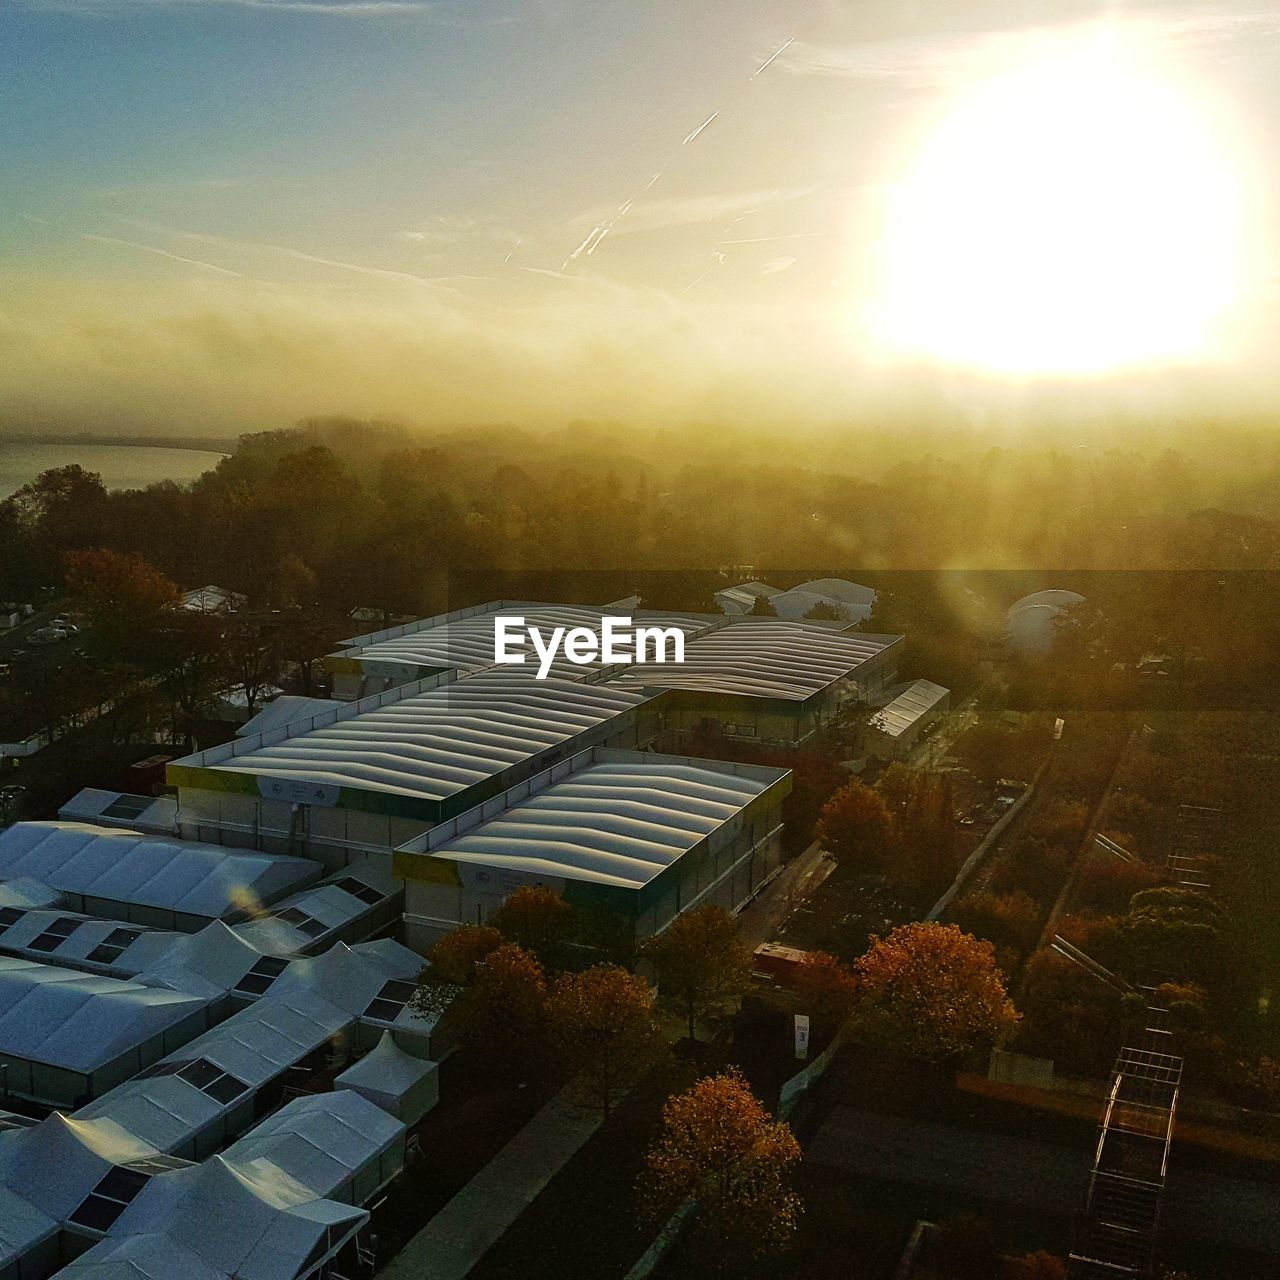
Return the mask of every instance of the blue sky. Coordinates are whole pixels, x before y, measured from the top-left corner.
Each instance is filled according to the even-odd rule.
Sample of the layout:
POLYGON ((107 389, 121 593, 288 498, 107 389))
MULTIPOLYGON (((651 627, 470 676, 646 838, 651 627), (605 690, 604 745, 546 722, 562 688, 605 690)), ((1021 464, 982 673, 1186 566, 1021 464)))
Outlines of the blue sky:
MULTIPOLYGON (((699 1, 471 0, 6 0, 0 8, 0 241, 0 424, 132 422, 175 429, 261 425, 315 412, 388 413, 413 419, 764 416, 841 422, 868 410, 945 402, 958 374, 932 353, 879 351, 863 317, 885 234, 886 192, 898 190, 912 146, 992 69, 1107 15, 1141 32, 1177 81, 1203 87, 1248 181, 1251 221, 1274 225, 1274 194, 1252 175, 1280 138, 1275 84, 1280 21, 1266 5, 1168 3, 1145 10, 1064 0, 1055 3, 706 0, 699 1)), ((1249 246, 1250 308, 1233 319, 1233 347, 1216 347, 1194 368, 1116 368, 1084 390, 1129 395, 1158 376, 1209 406, 1270 407, 1276 390, 1258 353, 1275 334, 1275 245, 1262 238, 1249 246)), ((964 369, 966 394, 984 395, 984 370, 964 369)))

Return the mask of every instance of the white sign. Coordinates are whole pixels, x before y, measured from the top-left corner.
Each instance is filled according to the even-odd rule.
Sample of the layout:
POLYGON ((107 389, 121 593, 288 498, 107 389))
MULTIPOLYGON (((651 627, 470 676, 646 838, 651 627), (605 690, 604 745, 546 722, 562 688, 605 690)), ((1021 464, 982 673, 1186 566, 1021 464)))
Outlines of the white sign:
POLYGON ((798 1060, 806 1060, 809 1052, 810 1026, 809 1015, 797 1014, 794 1019, 795 1055, 798 1060))
POLYGON ((523 616, 497 616, 494 620, 494 663, 500 665, 526 663, 526 648, 531 645, 538 664, 537 679, 545 679, 555 661, 561 658, 574 665, 682 662, 684 658, 684 631, 677 627, 633 626, 631 617, 603 616, 598 630, 590 627, 554 627, 546 634, 536 626, 527 625, 523 616))
POLYGON ((282 779, 269 776, 258 776, 259 793, 266 799, 284 801, 288 803, 332 807, 336 806, 340 799, 340 787, 330 784, 320 784, 296 780, 282 779))

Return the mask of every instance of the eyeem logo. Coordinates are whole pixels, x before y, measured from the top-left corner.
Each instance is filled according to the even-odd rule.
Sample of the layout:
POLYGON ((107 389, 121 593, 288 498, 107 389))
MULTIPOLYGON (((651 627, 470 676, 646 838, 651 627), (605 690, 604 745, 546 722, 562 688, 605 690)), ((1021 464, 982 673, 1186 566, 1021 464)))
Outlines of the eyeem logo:
POLYGON ((559 656, 575 665, 684 662, 684 637, 682 629, 651 626, 633 627, 631 617, 604 616, 599 632, 590 628, 556 626, 547 634, 535 626, 527 626, 523 616, 499 616, 495 618, 494 651, 496 664, 524 665, 527 659, 527 647, 532 647, 538 664, 537 679, 545 679, 559 656))

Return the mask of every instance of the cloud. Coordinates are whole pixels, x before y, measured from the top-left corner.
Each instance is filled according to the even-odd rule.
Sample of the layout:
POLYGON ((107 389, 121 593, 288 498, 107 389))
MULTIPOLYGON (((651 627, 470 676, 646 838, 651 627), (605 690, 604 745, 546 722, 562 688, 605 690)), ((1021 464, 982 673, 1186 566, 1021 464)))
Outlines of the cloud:
POLYGON ((1091 16, 1020 29, 989 30, 825 45, 796 39, 777 56, 776 67, 792 75, 843 77, 894 84, 909 88, 946 88, 969 80, 976 72, 1014 60, 1033 44, 1067 30, 1083 31, 1115 25, 1153 39, 1186 46, 1210 46, 1232 40, 1280 35, 1280 17, 1274 10, 1212 13, 1194 7, 1179 12, 1173 6, 1159 10, 1130 9, 1115 21, 1100 11, 1091 16))
POLYGON ((583 228, 605 224, 617 217, 617 226, 610 228, 614 237, 731 220, 741 220, 754 213, 803 199, 817 190, 813 185, 784 188, 758 189, 632 202, 626 209, 624 217, 618 217, 619 210, 615 208, 584 213, 573 220, 572 226, 583 228))

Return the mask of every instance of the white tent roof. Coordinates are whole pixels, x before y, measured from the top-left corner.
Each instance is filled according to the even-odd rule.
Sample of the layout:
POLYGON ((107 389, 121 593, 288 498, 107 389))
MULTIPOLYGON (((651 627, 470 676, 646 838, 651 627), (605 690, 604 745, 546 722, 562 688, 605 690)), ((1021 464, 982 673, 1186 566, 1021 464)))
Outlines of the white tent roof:
POLYGON ((147 984, 196 993, 212 998, 233 988, 264 955, 243 932, 244 926, 233 929, 217 919, 194 935, 168 935, 172 941, 162 956, 153 964, 139 973, 138 980, 147 984))
POLYGON ((592 762, 485 820, 430 848, 430 857, 638 889, 706 838, 713 836, 785 774, 784 770, 716 765, 688 759, 635 752, 598 752, 592 762))
POLYGON ((0 956, 0 1053, 84 1073, 88 1073, 145 1042, 205 1006, 205 1001, 189 995, 142 985, 136 982, 89 975, 17 958, 0 956))
POLYGON ((245 739, 238 754, 217 747, 180 763, 258 776, 440 800, 488 779, 554 747, 592 734, 644 703, 651 696, 637 689, 553 678, 537 681, 503 668, 400 699, 303 734, 271 740, 245 739))
POLYGON ((89 1120, 53 1113, 35 1126, 6 1133, 0 1140, 0 1185, 19 1195, 55 1219, 64 1220, 72 1213, 112 1167, 156 1154, 153 1149, 109 1119, 89 1120))
POLYGON ((390 1147, 404 1134, 405 1126, 378 1106, 353 1091, 345 1090, 297 1097, 224 1152, 224 1159, 247 1177, 264 1181, 278 1170, 319 1197, 331 1197, 342 1191, 359 1171, 390 1147))
POLYGON ((617 683, 703 691, 801 702, 852 673, 903 638, 855 633, 844 633, 817 625, 772 618, 741 617, 686 643, 684 663, 644 664, 630 667, 617 683))
POLYGON ((295 721, 308 718, 326 711, 335 710, 345 705, 341 700, 314 698, 292 695, 281 695, 265 705, 257 714, 235 730, 236 736, 245 737, 272 731, 295 721))
POLYGON ((47 963, 77 963, 91 960, 134 975, 162 956, 174 941, 184 935, 114 920, 106 920, 66 911, 32 909, 6 928, 0 921, 0 949, 9 952, 26 952, 28 957, 47 963), (97 949, 110 939, 114 940, 112 950, 104 953, 97 949))
POLYGON ((6 1187, 0 1184, 0 1267, 3 1267, 36 1247, 43 1241, 59 1231, 59 1222, 34 1206, 27 1199, 6 1187))
POLYGON ((213 918, 238 914, 254 901, 269 902, 318 874, 320 865, 305 859, 271 855, 76 823, 45 821, 16 823, 0 833, 0 877, 32 876, 64 892, 213 918))
POLYGON ((1085 602, 1085 597, 1066 589, 1048 589, 1025 596, 1010 607, 1007 613, 1007 626, 1011 642, 1015 648, 1027 652, 1047 653, 1053 646, 1055 621, 1065 609, 1085 602))
POLYGON ((931 681, 920 679, 911 683, 873 716, 870 721, 871 725, 890 737, 898 738, 924 716, 931 711, 949 695, 950 690, 931 681))
POLYGON ((400 1099, 405 1097, 423 1077, 437 1070, 437 1064, 408 1054, 396 1044, 393 1033, 388 1029, 370 1052, 350 1066, 335 1079, 335 1088, 355 1090, 388 1110, 393 1109, 400 1099))
POLYGON ((56 907, 63 898, 59 891, 33 877, 24 876, 0 881, 0 908, 12 908, 23 911, 35 908, 56 907))
POLYGON ((378 909, 400 889, 391 876, 389 863, 382 865, 367 860, 351 864, 321 884, 315 885, 274 905, 269 915, 236 926, 236 932, 262 951, 278 954, 295 954, 309 948, 315 949, 325 936, 378 909), (304 925, 293 913, 299 912, 308 919, 304 925))
POLYGON ((228 1273, 214 1268, 198 1255, 165 1234, 108 1236, 57 1273, 55 1280, 176 1280, 232 1280, 228 1273))
POLYGON ((153 1179, 122 1214, 113 1232, 117 1237, 153 1236, 158 1257, 168 1250, 169 1277, 188 1277, 182 1266, 190 1254, 199 1259, 202 1267, 192 1274, 229 1276, 241 1280, 293 1280, 318 1243, 330 1239, 335 1246, 369 1220, 365 1210, 316 1197, 310 1189, 273 1165, 246 1169, 222 1155, 164 1179, 153 1179))

